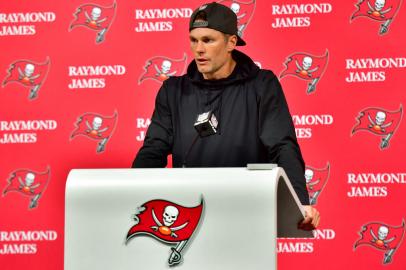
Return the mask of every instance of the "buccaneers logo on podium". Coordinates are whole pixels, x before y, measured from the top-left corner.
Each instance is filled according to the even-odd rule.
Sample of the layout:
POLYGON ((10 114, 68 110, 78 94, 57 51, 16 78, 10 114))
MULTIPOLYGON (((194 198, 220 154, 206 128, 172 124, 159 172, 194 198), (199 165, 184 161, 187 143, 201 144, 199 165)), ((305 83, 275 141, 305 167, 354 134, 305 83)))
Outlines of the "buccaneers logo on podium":
POLYGON ((153 57, 147 60, 144 67, 143 66, 144 71, 138 80, 138 84, 141 84, 144 80, 151 79, 160 82, 162 82, 172 76, 179 76, 183 74, 186 68, 187 55, 185 53, 182 59, 173 59, 163 56, 159 56, 153 57))
POLYGON ((316 86, 319 81, 324 73, 326 69, 328 61, 328 50, 326 50, 325 56, 315 56, 311 54, 305 53, 294 53, 287 57, 284 65, 287 67, 282 72, 279 77, 281 79, 286 76, 295 76, 303 80, 310 81, 307 90, 308 95, 316 90, 316 86))
POLYGON ((36 172, 31 170, 25 169, 19 169, 12 172, 8 180, 8 184, 3 192, 3 196, 10 192, 17 192, 22 195, 30 197, 29 209, 37 207, 38 201, 42 195, 46 188, 48 184, 50 175, 50 169, 49 166, 45 172, 36 172))
POLYGON ((389 26, 392 22, 398 11, 402 3, 402 0, 361 0, 356 4, 357 10, 353 14, 350 20, 351 21, 359 17, 367 17, 373 20, 382 22, 379 32, 380 35, 386 34, 389 30, 389 26))
POLYGON ((402 225, 397 227, 388 225, 384 223, 378 222, 373 222, 363 225, 359 233, 360 237, 356 242, 354 246, 354 250, 359 246, 366 245, 385 252, 384 255, 383 264, 387 264, 392 262, 392 258, 395 252, 399 247, 402 241, 405 231, 405 222, 403 219, 402 225))
POLYGON ((328 181, 330 173, 330 165, 331 164, 327 163, 326 167, 321 169, 317 169, 309 166, 306 166, 305 173, 306 184, 309 195, 310 203, 311 205, 315 205, 317 204, 317 200, 328 181))
POLYGON ((228 7, 235 13, 237 17, 237 21, 238 35, 242 38, 247 27, 253 16, 255 9, 256 4, 255 0, 248 1, 244 2, 245 1, 229 0, 221 0, 217 2, 228 7))
POLYGON ((392 111, 392 112, 382 108, 367 108, 361 111, 356 119, 358 123, 353 127, 352 131, 351 136, 355 133, 359 131, 367 131, 378 136, 384 137, 381 139, 380 148, 381 150, 385 149, 389 147, 389 142, 398 128, 403 114, 402 103, 398 111, 392 111))
POLYGON ((168 245, 177 245, 171 248, 171 253, 168 260, 168 265, 173 266, 179 264, 182 259, 182 251, 191 238, 199 223, 202 214, 204 202, 202 198, 200 205, 193 207, 185 207, 166 200, 151 200, 138 207, 134 217, 135 225, 131 227, 127 234, 127 242, 134 237, 142 235, 148 235, 168 245))
POLYGON ((97 148, 97 153, 103 152, 105 150, 105 146, 112 135, 116 125, 117 119, 117 111, 111 116, 109 117, 94 113, 85 113, 78 117, 76 124, 75 122, 76 128, 71 135, 71 140, 78 135, 82 135, 87 137, 91 139, 99 141, 97 148))
POLYGON ((69 31, 76 27, 80 26, 85 27, 94 31, 97 31, 96 39, 96 43, 100 43, 105 40, 105 36, 111 25, 114 19, 116 12, 116 3, 114 2, 112 6, 106 7, 94 4, 83 4, 77 8, 74 14, 75 19, 71 23, 69 27, 69 31))
POLYGON ((35 99, 38 95, 38 93, 46 78, 49 70, 49 63, 50 61, 48 57, 44 63, 37 63, 33 61, 27 60, 18 60, 10 64, 7 75, 2 83, 3 88, 6 84, 14 82, 20 84, 25 87, 30 89, 29 94, 29 100, 35 99))

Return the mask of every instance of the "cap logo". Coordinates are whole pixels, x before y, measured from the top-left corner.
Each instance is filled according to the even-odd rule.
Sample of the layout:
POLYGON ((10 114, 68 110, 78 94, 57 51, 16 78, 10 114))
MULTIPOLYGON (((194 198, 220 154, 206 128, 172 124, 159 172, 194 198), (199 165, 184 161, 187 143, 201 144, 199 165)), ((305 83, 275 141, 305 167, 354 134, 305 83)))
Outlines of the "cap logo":
POLYGON ((193 28, 204 27, 208 27, 208 21, 197 21, 193 22, 193 28))
POLYGON ((199 7, 199 11, 203 10, 207 8, 207 4, 205 4, 199 7))

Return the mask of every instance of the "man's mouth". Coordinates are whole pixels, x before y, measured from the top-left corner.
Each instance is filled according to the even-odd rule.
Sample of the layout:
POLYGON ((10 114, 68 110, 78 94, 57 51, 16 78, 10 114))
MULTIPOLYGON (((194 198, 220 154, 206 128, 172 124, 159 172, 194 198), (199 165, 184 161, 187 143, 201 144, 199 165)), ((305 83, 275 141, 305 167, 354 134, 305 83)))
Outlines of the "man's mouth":
POLYGON ((208 61, 208 59, 206 58, 197 58, 196 60, 197 64, 203 65, 207 63, 208 61))

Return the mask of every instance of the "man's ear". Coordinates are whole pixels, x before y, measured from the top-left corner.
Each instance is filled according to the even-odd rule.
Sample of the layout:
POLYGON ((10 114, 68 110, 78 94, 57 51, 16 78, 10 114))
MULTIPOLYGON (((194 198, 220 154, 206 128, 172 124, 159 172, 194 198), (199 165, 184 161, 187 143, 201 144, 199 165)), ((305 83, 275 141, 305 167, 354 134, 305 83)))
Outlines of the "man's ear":
POLYGON ((237 36, 235 35, 231 35, 228 39, 227 46, 227 50, 230 52, 235 49, 237 42, 237 36))

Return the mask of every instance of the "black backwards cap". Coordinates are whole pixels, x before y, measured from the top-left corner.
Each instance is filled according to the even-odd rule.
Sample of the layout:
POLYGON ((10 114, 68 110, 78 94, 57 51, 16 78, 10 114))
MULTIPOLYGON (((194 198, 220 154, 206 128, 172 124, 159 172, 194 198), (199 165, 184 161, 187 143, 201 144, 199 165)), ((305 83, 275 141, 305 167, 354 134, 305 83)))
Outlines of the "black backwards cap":
POLYGON ((214 2, 211 3, 205 4, 196 9, 191 16, 189 26, 189 31, 195 28, 208 28, 216 30, 226 34, 237 35, 237 46, 243 46, 247 44, 238 34, 237 21, 237 17, 235 13, 229 8, 221 4, 214 2), (201 20, 195 21, 197 15, 202 12, 206 15, 206 20, 201 20))

